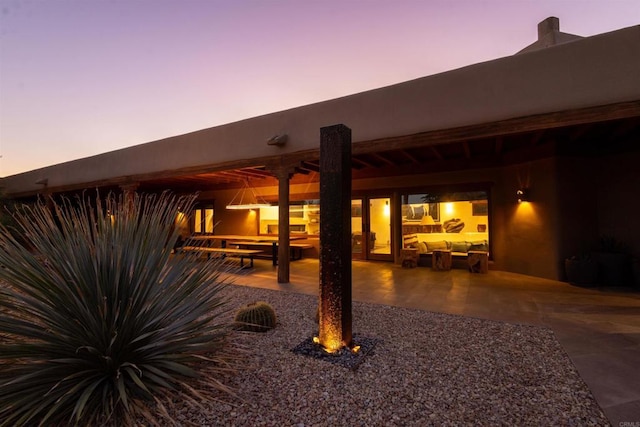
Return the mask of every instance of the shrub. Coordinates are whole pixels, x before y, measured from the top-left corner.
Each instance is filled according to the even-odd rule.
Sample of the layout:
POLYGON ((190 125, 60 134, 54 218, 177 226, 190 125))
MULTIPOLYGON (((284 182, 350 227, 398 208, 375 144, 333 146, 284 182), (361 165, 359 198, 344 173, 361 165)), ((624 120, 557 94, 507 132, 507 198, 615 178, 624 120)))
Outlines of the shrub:
POLYGON ((236 327, 240 330, 255 332, 264 332, 275 327, 276 323, 276 314, 271 305, 263 301, 259 301, 247 305, 238 310, 235 317, 236 327))
POLYGON ((223 261, 196 262, 189 256, 172 257, 170 253, 178 233, 172 228, 178 209, 189 213, 195 197, 177 197, 166 193, 161 195, 136 195, 133 200, 109 196, 105 200, 65 199, 49 208, 42 204, 20 207, 15 215, 18 229, 34 249, 30 250, 13 237, 4 226, 0 230, 0 363, 0 425, 71 425, 133 424, 140 416, 155 424, 162 417, 168 417, 167 404, 176 400, 196 405, 204 399, 220 392, 230 392, 220 380, 221 373, 238 367, 235 349, 229 335, 232 328, 221 293, 223 261))

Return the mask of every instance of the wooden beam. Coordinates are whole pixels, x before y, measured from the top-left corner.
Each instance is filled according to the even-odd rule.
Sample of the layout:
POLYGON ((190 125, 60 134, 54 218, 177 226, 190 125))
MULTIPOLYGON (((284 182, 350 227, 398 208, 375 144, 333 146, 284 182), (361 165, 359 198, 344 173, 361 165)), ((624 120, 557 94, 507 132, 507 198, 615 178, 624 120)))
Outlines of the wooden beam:
POLYGON ((354 162, 363 166, 371 168, 375 168, 376 166, 370 163, 365 161, 360 158, 354 157, 352 157, 352 162, 354 162))
POLYGON ((446 129, 429 131, 405 136, 391 137, 354 143, 353 150, 353 155, 402 148, 411 148, 428 145, 436 145, 445 144, 467 140, 490 138, 564 127, 592 123, 599 123, 607 121, 627 118, 640 117, 640 100, 575 110, 571 110, 520 117, 506 120, 446 129))
POLYGON ((377 159, 388 165, 393 166, 398 166, 394 162, 388 159, 384 156, 379 153, 371 153, 372 156, 377 159))
POLYGON ((304 161, 302 162, 301 163, 301 167, 314 172, 319 172, 319 164, 316 162, 304 161))
POLYGON ((441 161, 445 159, 443 158, 442 154, 438 151, 437 147, 432 145, 433 146, 429 146, 430 149, 437 159, 441 161))
POLYGON ((592 129, 593 125, 583 125, 577 127, 571 132, 569 136, 569 140, 570 142, 574 142, 580 138, 584 135, 590 130, 592 129))
POLYGON ((470 147, 468 141, 463 141, 462 143, 463 151, 464 149, 465 158, 470 159, 471 159, 471 155, 472 156, 470 147))
POLYGON ((503 145, 504 141, 504 137, 500 136, 495 139, 495 154, 499 156, 502 152, 503 145))
POLYGON ((536 132, 535 132, 530 141, 531 148, 532 147, 534 147, 538 145, 538 144, 542 139, 546 131, 545 130, 541 130, 536 132))
POLYGON ((398 151, 413 163, 415 164, 419 164, 420 162, 417 158, 405 150, 402 149, 398 151))

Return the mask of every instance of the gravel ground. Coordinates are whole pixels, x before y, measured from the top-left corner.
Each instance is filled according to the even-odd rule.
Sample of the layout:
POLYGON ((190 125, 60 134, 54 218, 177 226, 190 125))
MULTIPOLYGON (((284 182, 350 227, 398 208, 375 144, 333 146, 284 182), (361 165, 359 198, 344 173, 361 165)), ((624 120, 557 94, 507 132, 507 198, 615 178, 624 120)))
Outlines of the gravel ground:
POLYGON ((233 307, 260 300, 270 302, 278 315, 277 328, 265 333, 242 333, 241 339, 250 345, 254 353, 251 366, 226 381, 238 394, 239 399, 224 397, 201 410, 177 408, 173 415, 179 423, 207 426, 349 426, 506 425, 567 426, 610 425, 551 330, 547 328, 513 324, 358 302, 353 302, 353 330, 355 334, 375 340, 376 344, 355 370, 312 357, 294 354, 291 349, 318 332, 314 319, 318 297, 231 285, 228 290, 233 307))

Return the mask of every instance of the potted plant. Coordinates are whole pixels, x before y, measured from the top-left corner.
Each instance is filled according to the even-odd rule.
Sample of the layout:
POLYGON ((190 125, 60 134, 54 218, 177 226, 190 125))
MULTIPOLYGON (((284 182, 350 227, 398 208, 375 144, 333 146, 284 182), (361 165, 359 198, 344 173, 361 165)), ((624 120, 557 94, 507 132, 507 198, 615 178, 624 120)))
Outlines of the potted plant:
POLYGON ((573 285, 589 287, 594 286, 598 283, 598 262, 589 254, 585 254, 580 256, 575 256, 565 259, 565 270, 568 282, 573 285))
POLYGON ((629 285, 631 280, 631 258, 627 246, 612 236, 604 236, 599 239, 599 243, 594 255, 598 263, 599 277, 599 284, 606 286, 622 286, 629 285))

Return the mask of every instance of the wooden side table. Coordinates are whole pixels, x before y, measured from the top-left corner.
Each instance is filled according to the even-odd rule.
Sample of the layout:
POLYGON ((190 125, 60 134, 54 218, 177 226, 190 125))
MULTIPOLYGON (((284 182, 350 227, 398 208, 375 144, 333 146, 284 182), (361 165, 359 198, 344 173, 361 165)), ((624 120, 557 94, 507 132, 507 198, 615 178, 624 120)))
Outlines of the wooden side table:
POLYGON ((484 274, 488 273, 488 252, 484 251, 468 251, 468 268, 471 273, 480 273, 484 274))
POLYGON ((418 249, 414 248, 405 248, 401 249, 400 262, 403 268, 413 268, 417 267, 419 254, 418 253, 418 249))
POLYGON ((446 271, 451 269, 452 263, 452 259, 451 250, 433 250, 432 255, 432 269, 439 271, 446 271))

